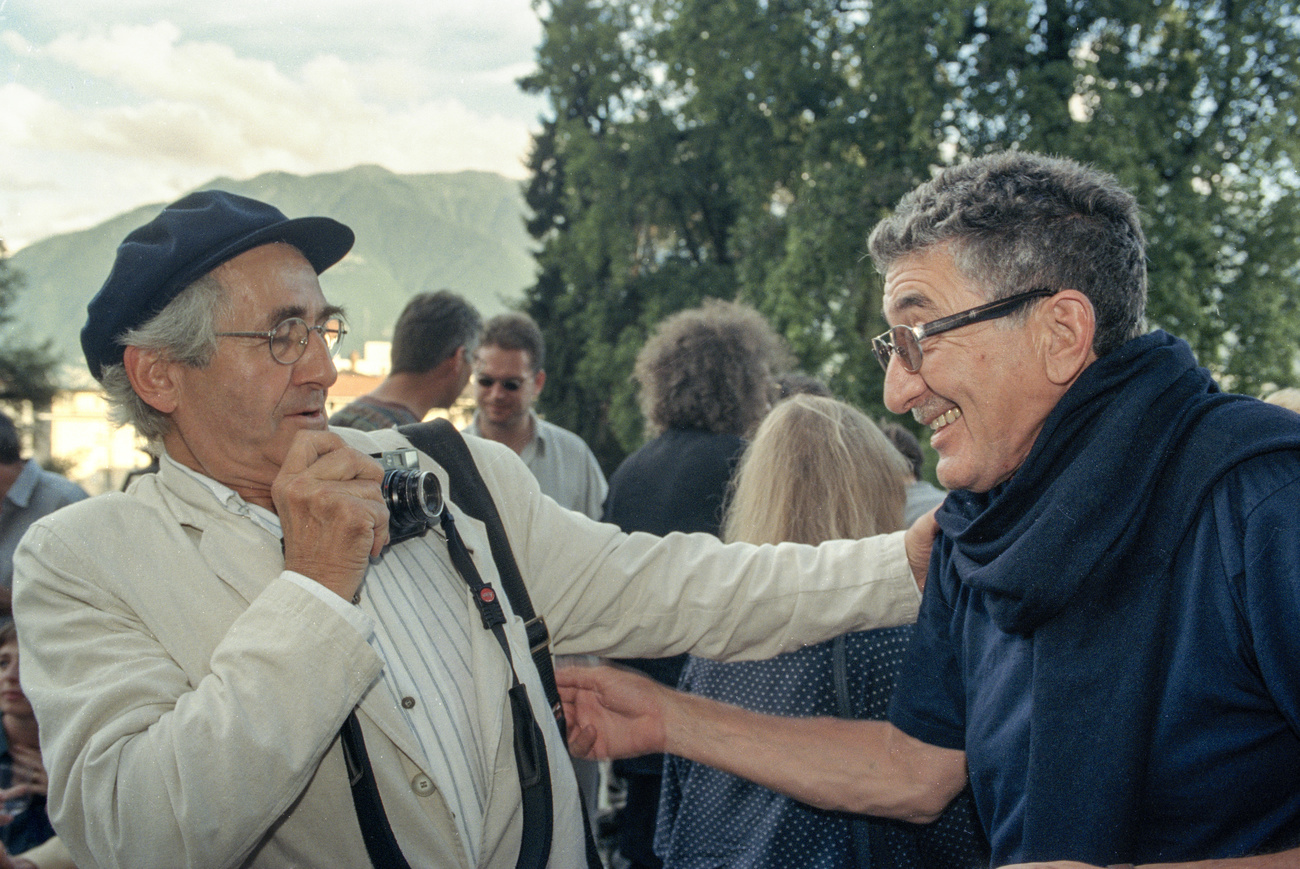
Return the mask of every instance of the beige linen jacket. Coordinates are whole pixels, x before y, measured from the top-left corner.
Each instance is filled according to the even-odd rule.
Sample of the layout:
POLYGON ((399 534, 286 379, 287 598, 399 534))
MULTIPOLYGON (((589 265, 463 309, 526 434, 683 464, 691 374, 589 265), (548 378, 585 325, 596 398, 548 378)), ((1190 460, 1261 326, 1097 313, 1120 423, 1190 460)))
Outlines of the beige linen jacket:
MULTIPOLYGON (((100 495, 45 518, 26 536, 17 553, 15 594, 25 689, 37 712, 51 785, 48 810, 79 867, 367 867, 336 733, 349 711, 357 706, 381 794, 399 843, 413 867, 469 867, 469 845, 458 838, 435 769, 429 769, 384 680, 378 655, 345 617, 283 576, 281 541, 255 523, 229 512, 199 482, 165 465, 160 473, 137 481, 129 492, 100 495)), ((817 547, 724 545, 710 535, 626 535, 542 497, 533 477, 512 450, 471 436, 467 440, 498 507, 535 606, 551 627, 557 653, 642 657, 690 652, 715 658, 762 657, 849 631, 914 620, 920 595, 908 572, 900 534, 817 547)), ((479 703, 473 738, 491 766, 479 866, 513 868, 522 831, 504 657, 490 631, 476 629, 469 653, 479 703)), ((583 842, 578 794, 557 729, 547 728, 556 812, 552 867, 581 866, 583 842)), ((512 653, 541 721, 546 721, 542 690, 529 660, 522 624, 507 605, 512 653)), ((451 506, 485 581, 497 582, 483 526, 451 506)), ((406 444, 396 432, 338 431, 368 454, 406 444)), ((445 541, 434 533, 402 545, 427 545, 447 561, 445 541)), ((462 611, 447 616, 481 626, 467 589, 462 611)), ((447 485, 446 472, 422 455, 422 463, 447 485)))

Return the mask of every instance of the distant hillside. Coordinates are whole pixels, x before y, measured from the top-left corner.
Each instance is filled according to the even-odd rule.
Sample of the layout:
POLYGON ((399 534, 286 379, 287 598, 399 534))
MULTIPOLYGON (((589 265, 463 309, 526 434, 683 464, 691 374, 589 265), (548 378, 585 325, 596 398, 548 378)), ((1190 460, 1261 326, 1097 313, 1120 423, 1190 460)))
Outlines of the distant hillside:
MULTIPOLYGON (((356 231, 357 243, 347 258, 321 276, 327 298, 346 307, 351 329, 345 347, 359 350, 365 340, 389 340, 393 323, 406 300, 416 292, 446 288, 464 295, 487 317, 513 305, 535 278, 530 239, 522 226, 525 207, 519 183, 491 173, 399 175, 375 166, 362 166, 341 172, 309 176, 269 173, 244 182, 220 178, 198 189, 223 189, 271 202, 291 217, 326 215, 342 221, 356 231)), ((30 245, 12 256, 10 264, 27 277, 14 309, 16 323, 10 331, 36 343, 51 338, 58 353, 75 369, 85 370, 78 338, 85 316, 85 305, 107 277, 118 244, 129 231, 153 218, 166 202, 122 214, 89 230, 52 237, 30 245)))

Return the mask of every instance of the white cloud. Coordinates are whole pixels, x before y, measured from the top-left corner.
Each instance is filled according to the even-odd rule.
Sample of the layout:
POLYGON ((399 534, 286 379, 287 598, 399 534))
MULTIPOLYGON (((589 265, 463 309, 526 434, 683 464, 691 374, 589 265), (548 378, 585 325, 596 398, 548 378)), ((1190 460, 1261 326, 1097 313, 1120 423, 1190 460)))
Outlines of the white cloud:
POLYGON ((272 170, 311 174, 372 162, 402 173, 483 169, 521 178, 531 130, 544 104, 519 93, 514 80, 529 71, 538 28, 524 0, 481 0, 476 4, 406 0, 377 7, 368 2, 327 4, 332 16, 322 17, 319 2, 225 2, 199 22, 169 3, 170 16, 133 23, 151 4, 136 1, 111 25, 88 31, 84 22, 42 40, 13 29, 0 34, 0 43, 16 60, 9 84, 0 86, 0 232, 11 249, 45 235, 91 224, 135 205, 169 198, 219 175, 245 177, 272 170), (237 40, 224 30, 245 14, 237 40), (280 21, 278 32, 257 26, 280 21))

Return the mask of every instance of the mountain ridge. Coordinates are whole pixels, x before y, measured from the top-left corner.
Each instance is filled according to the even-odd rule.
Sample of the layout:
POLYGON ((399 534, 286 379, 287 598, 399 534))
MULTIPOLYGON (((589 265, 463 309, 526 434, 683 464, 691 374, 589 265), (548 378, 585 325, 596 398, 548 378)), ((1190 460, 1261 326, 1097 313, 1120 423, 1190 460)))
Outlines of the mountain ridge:
MULTIPOLYGON (((390 340, 393 323, 407 300, 418 292, 447 288, 464 296, 486 317, 514 306, 535 279, 534 244, 523 226, 526 212, 521 183, 489 172, 398 174, 372 164, 307 176, 271 171, 243 181, 219 177, 193 190, 220 189, 270 202, 291 217, 318 215, 332 217, 352 227, 358 239, 350 255, 321 276, 322 287, 329 300, 346 308, 350 332, 342 352, 360 351, 365 341, 390 340)), ((11 310, 14 320, 6 332, 21 335, 24 343, 51 342, 74 386, 89 382, 80 350, 79 333, 85 317, 85 306, 110 272, 117 245, 132 230, 153 218, 166 202, 132 209, 84 230, 53 236, 24 247, 9 258, 10 265, 26 279, 11 310)))

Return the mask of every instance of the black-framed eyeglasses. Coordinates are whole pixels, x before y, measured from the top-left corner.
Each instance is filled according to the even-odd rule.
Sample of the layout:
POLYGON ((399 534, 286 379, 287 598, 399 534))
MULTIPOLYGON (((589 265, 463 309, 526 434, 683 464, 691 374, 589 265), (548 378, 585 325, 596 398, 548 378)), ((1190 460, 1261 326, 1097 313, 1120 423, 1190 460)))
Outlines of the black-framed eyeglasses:
POLYGON ((872 349, 880 365, 887 371, 891 356, 897 355, 906 370, 913 373, 918 372, 922 362, 922 349, 920 343, 923 339, 971 324, 1007 316, 1031 300, 1054 295, 1057 291, 1046 288, 1039 288, 1011 296, 917 326, 897 325, 872 339, 872 349))
POLYGON ((477 385, 484 389, 490 389, 495 385, 499 383, 505 391, 516 392, 522 388, 524 381, 519 378, 511 378, 501 379, 480 375, 475 378, 477 385))
POLYGON ((316 333, 323 341, 331 358, 335 355, 342 339, 347 333, 346 323, 339 317, 331 317, 321 324, 310 326, 302 318, 292 317, 281 322, 273 329, 266 331, 236 331, 215 333, 217 337, 259 338, 268 341, 270 352, 274 360, 280 364, 291 365, 300 360, 305 353, 312 332, 316 333))

